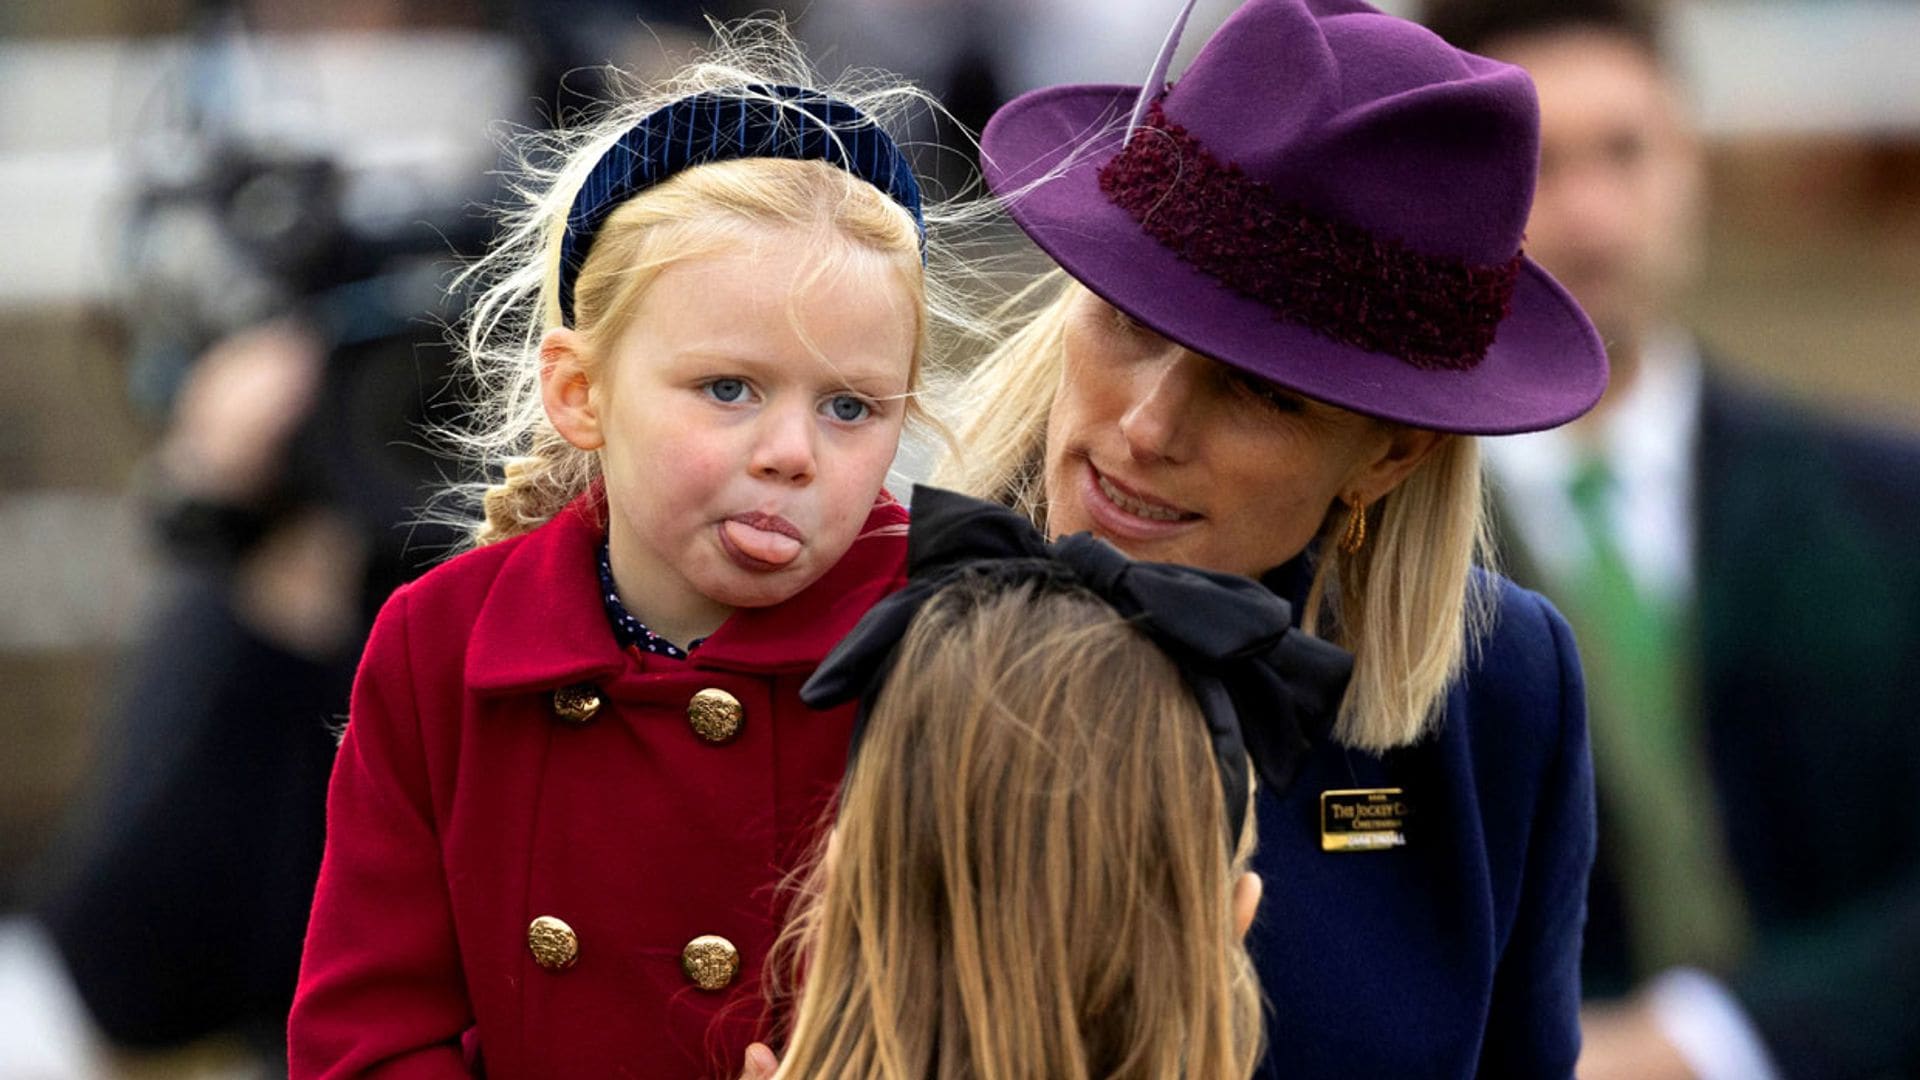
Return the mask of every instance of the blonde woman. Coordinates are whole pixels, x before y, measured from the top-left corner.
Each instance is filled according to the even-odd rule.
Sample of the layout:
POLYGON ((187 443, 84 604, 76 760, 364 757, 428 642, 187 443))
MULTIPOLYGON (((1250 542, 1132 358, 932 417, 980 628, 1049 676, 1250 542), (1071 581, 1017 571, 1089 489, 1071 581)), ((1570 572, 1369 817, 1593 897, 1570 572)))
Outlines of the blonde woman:
POLYGON ((1332 705, 1348 673, 1345 653, 1292 631, 1288 604, 1244 578, 1130 561, 1106 543, 1081 534, 1049 546, 1024 519, 997 505, 926 487, 915 491, 907 588, 877 605, 825 661, 802 695, 823 706, 863 695, 833 837, 788 942, 797 947, 798 1010, 779 1076, 1140 1080, 1249 1077, 1260 1051, 1259 988, 1242 941, 1259 899, 1261 880, 1246 869, 1254 842, 1250 795, 1254 768, 1267 783, 1283 783, 1300 744, 1259 737, 1332 705))
POLYGON ((960 396, 974 412, 937 481, 1017 508, 1054 536, 1088 530, 1134 556, 1247 575, 1297 604, 1305 628, 1353 651, 1355 673, 1330 729, 1319 731, 1291 786, 1261 792, 1256 870, 1270 883, 1249 943, 1268 1003, 1265 1075, 1292 1077, 1570 1077, 1578 1048, 1578 945, 1592 844, 1592 785, 1579 666, 1566 625, 1545 601, 1473 566, 1485 542, 1476 436, 1554 427, 1591 408, 1607 377, 1601 343, 1566 292, 1519 252, 1537 163, 1537 111, 1530 81, 1519 69, 1455 50, 1425 30, 1351 0, 1248 0, 1167 89, 1162 65, 1141 87, 1057 86, 1014 100, 988 124, 981 148, 989 180, 1027 234, 1063 268, 1039 289, 1040 311, 977 370, 960 396))

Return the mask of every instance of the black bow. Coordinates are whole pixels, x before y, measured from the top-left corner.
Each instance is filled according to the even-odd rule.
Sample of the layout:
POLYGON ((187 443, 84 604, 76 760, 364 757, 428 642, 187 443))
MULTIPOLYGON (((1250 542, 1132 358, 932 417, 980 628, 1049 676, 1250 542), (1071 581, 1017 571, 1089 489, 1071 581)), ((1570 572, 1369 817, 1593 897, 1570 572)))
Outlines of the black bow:
POLYGON ((963 573, 984 573, 1011 582, 1054 578, 1090 589, 1146 634, 1177 663, 1201 707, 1221 774, 1231 832, 1237 839, 1248 806, 1247 763, 1250 759, 1264 784, 1275 794, 1288 788, 1312 733, 1325 734, 1351 674, 1352 658, 1345 650, 1292 629, 1290 604, 1249 578, 1169 564, 1133 561, 1106 542, 1082 532, 1049 544, 1025 518, 1002 506, 936 488, 915 487, 908 547, 908 585, 875 606, 829 655, 800 692, 803 702, 819 709, 860 697, 848 760, 857 754, 867 721, 868 705, 891 669, 897 647, 924 602, 963 573))

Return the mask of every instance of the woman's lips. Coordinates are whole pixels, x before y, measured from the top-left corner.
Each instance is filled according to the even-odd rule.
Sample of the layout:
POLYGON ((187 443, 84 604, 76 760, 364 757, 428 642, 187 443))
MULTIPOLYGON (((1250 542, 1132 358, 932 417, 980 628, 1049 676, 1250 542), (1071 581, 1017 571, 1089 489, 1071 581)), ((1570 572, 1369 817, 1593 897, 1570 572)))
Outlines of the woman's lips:
POLYGON ((732 560, 745 569, 760 571, 778 569, 792 562, 800 553, 804 536, 798 528, 784 518, 774 515, 752 512, 732 516, 722 522, 719 531, 723 548, 732 560))
POLYGON ((1103 474, 1088 460, 1079 485, 1079 492, 1084 509, 1098 531, 1115 539, 1143 541, 1159 540, 1186 531, 1204 516, 1153 499, 1103 474))

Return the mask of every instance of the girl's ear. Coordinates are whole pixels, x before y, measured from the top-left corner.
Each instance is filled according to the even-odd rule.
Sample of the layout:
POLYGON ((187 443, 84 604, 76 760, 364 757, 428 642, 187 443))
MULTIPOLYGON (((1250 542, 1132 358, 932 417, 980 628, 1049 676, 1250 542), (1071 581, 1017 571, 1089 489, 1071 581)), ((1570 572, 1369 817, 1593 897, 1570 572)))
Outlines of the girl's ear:
POLYGON ((541 395, 546 414, 556 431, 571 445, 585 451, 594 451, 604 445, 596 399, 589 377, 585 342, 576 330, 559 326, 546 332, 539 346, 541 395))
POLYGON ((1249 871, 1243 873, 1235 884, 1232 900, 1232 910, 1237 932, 1243 939, 1250 928, 1256 914, 1263 891, 1263 881, 1257 873, 1249 871))

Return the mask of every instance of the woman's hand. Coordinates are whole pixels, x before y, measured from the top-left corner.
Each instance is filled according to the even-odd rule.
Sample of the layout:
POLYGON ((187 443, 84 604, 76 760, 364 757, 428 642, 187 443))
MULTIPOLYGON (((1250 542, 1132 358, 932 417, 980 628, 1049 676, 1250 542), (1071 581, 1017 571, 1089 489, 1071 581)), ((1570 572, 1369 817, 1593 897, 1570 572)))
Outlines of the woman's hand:
POLYGON ((745 1064, 740 1080, 772 1080, 778 1069, 779 1061, 769 1047, 756 1041, 747 1048, 745 1064))

